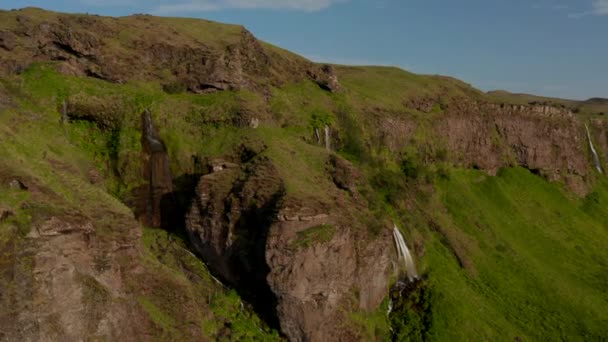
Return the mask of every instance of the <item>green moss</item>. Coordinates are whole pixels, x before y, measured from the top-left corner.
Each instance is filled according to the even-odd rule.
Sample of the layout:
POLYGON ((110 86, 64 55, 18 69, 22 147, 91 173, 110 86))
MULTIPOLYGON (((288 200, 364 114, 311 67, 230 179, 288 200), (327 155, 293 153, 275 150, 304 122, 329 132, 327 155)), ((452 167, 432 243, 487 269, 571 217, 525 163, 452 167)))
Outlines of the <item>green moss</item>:
POLYGON ((329 242, 333 237, 336 231, 335 226, 328 224, 324 224, 322 225, 316 226, 297 233, 297 237, 291 244, 291 248, 309 248, 317 244, 321 244, 329 242))
POLYGON ((180 336, 176 328, 176 322, 172 316, 164 312, 159 308, 148 298, 144 297, 140 297, 138 300, 139 303, 153 323, 163 330, 163 332, 169 334, 169 336, 180 336))
POLYGON ((352 329, 358 333, 361 340, 368 341, 389 341, 391 338, 391 328, 388 321, 386 313, 387 311, 387 302, 384 302, 376 311, 370 312, 357 311, 349 314, 349 318, 353 326, 352 329))
POLYGON ((155 290, 145 298, 140 299, 140 303, 154 322, 167 334, 173 338, 177 338, 180 327, 184 320, 196 322, 203 334, 211 339, 252 340, 278 340, 278 333, 268 328, 253 311, 249 305, 242 302, 237 293, 224 287, 212 277, 204 263, 188 250, 186 242, 183 237, 156 229, 144 229, 143 241, 156 268, 159 276, 168 279, 162 282, 174 283, 168 288, 155 290), (179 293, 186 294, 180 297, 179 293))

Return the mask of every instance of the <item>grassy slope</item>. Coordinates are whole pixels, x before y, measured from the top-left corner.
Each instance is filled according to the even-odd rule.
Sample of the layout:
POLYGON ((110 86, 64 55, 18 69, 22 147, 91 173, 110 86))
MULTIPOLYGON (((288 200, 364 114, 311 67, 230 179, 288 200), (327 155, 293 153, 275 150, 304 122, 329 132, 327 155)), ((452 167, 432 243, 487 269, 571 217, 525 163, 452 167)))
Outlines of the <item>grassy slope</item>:
POLYGON ((574 199, 556 184, 551 184, 526 170, 517 168, 502 170, 497 177, 490 177, 478 171, 454 170, 449 179, 439 183, 438 198, 448 211, 437 210, 431 213, 446 231, 455 230, 464 235, 465 257, 471 258, 473 268, 468 270, 460 268, 451 251, 440 243, 438 234, 432 238, 424 262, 429 273, 434 292, 433 303, 434 323, 432 336, 439 340, 460 340, 464 339, 493 340, 512 339, 518 336, 535 340, 554 340, 578 338, 597 341, 608 334, 608 315, 606 311, 608 278, 606 271, 608 232, 605 218, 608 212, 604 204, 608 202, 608 183, 604 178, 597 186, 596 191, 584 199, 574 199))

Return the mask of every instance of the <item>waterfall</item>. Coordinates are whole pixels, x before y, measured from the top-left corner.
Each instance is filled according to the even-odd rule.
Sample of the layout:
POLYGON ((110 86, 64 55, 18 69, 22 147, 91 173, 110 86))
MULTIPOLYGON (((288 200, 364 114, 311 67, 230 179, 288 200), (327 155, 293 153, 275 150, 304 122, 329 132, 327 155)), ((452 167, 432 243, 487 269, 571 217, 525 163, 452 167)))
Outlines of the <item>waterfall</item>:
POLYGON ((161 227, 163 223, 167 223, 168 218, 167 214, 172 213, 175 203, 172 196, 173 190, 173 181, 167 149, 158 132, 154 124, 149 110, 145 110, 141 115, 142 127, 141 146, 142 144, 142 160, 143 176, 148 182, 139 205, 143 205, 142 215, 138 215, 145 225, 152 227, 161 227))
POLYGON ((326 149, 329 151, 331 151, 330 131, 330 130, 329 126, 325 125, 324 129, 325 133, 325 141, 326 149))
POLYGON ((320 136, 318 128, 314 128, 314 131, 317 143, 318 144, 319 144, 320 146, 321 142, 320 136))
POLYGON ((395 224, 394 224, 393 235, 397 249, 399 260, 399 262, 403 264, 409 281, 411 282, 416 279, 418 279, 418 276, 413 258, 406 244, 403 236, 395 224))
POLYGON ((600 161, 599 157, 592 141, 589 129, 587 124, 585 124, 589 145, 593 155, 594 159, 594 163, 596 168, 598 172, 603 174, 603 172, 600 161))

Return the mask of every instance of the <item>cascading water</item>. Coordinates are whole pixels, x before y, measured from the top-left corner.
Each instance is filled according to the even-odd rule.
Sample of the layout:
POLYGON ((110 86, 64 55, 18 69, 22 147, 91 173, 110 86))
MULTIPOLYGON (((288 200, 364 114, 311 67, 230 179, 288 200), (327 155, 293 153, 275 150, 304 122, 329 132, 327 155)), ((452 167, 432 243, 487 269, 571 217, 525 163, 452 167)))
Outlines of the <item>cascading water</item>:
POLYGON ((404 266, 408 280, 411 282, 418 279, 418 275, 413 258, 406 244, 403 236, 395 224, 393 231, 393 235, 397 249, 399 261, 404 266))
POLYGON ((319 130, 318 128, 314 128, 314 131, 317 143, 318 144, 320 145, 321 144, 320 133, 319 135, 319 130))
MULTIPOLYGON (((403 289, 405 289, 409 284, 413 284, 419 278, 413 258, 405 242, 405 239, 396 225, 394 225, 393 232, 393 236, 398 254, 399 276, 398 280, 391 290, 391 292, 395 291, 400 296, 403 289), (406 277, 402 277, 401 270, 405 268, 406 277)), ((387 310, 387 316, 391 314, 394 304, 394 297, 391 295, 387 310)))
POLYGON ((325 142, 326 148, 329 152, 331 149, 330 133, 330 129, 329 126, 326 125, 324 128, 325 136, 325 142))
POLYGON ((139 217, 148 227, 159 227, 163 224, 162 211, 170 212, 175 204, 171 194, 173 191, 173 179, 170 166, 167 149, 156 129, 152 119, 150 111, 146 110, 142 114, 141 118, 142 122, 142 134, 141 138, 142 150, 143 177, 149 181, 141 198, 145 208, 137 209, 136 211, 142 210, 139 217))
POLYGON ((598 172, 603 174, 603 172, 600 161, 599 157, 592 141, 590 132, 587 124, 585 124, 589 145, 593 155, 594 159, 594 163, 596 168, 598 172))

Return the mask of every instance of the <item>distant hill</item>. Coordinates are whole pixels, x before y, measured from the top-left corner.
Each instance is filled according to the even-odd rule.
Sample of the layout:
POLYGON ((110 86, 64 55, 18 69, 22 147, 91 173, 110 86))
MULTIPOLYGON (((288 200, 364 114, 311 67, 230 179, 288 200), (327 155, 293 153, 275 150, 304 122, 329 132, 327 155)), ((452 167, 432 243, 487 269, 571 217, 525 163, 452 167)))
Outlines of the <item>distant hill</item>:
POLYGON ((565 107, 578 113, 589 114, 608 114, 608 99, 600 98, 593 98, 583 101, 539 96, 528 94, 513 93, 501 90, 487 92, 489 97, 499 102, 507 102, 521 104, 542 104, 565 107))

